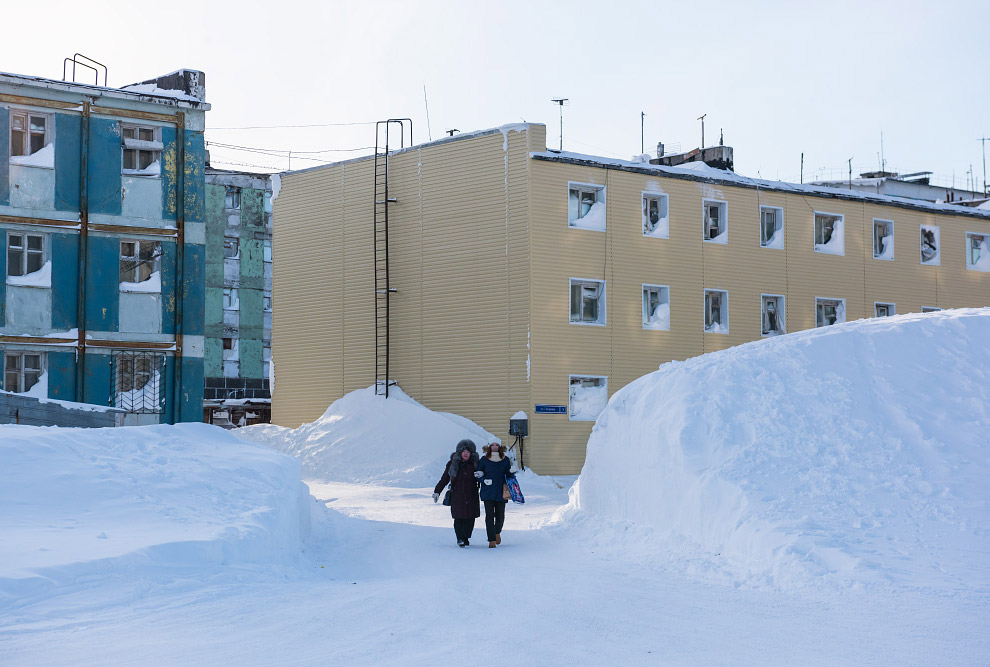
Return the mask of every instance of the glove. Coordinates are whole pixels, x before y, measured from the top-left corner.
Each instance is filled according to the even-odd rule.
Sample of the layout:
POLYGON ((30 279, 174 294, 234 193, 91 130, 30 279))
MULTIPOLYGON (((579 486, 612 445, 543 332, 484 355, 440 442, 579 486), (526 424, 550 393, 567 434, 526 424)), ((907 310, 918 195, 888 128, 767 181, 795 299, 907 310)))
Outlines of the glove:
POLYGON ((484 473, 481 471, 475 471, 474 474, 475 478, 480 479, 484 476, 484 473))
POLYGON ((438 502, 439 496, 439 494, 437 493, 432 494, 433 500, 434 503, 438 502))

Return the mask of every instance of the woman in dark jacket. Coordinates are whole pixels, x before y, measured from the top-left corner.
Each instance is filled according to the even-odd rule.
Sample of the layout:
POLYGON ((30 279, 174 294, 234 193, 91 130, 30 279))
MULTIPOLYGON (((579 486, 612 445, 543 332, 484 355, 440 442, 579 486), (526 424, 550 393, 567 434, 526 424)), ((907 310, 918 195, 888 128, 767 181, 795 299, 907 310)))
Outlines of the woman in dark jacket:
POLYGON ((468 546, 476 518, 480 516, 478 485, 478 478, 482 475, 477 470, 478 456, 475 444, 470 439, 464 439, 458 443, 433 494, 433 501, 437 501, 447 484, 451 483, 450 502, 450 509, 458 546, 463 547, 468 546))
POLYGON ((478 467, 482 475, 480 491, 480 498, 484 502, 486 514, 485 520, 490 549, 501 543, 500 535, 504 522, 506 500, 503 496, 503 490, 507 479, 516 477, 511 471, 511 462, 502 454, 500 445, 496 442, 487 446, 485 456, 481 458, 478 467))

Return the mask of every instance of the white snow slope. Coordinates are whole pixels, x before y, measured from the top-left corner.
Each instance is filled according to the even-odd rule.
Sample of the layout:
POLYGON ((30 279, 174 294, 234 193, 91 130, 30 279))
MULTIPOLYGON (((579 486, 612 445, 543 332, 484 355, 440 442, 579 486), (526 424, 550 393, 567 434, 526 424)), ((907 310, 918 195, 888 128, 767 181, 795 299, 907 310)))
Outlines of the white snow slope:
POLYGON ((654 558, 699 576, 726 579, 736 585, 772 584, 784 588, 856 583, 990 593, 990 308, 864 320, 762 340, 682 362, 666 364, 617 392, 599 418, 589 441, 586 463, 562 518, 584 525, 592 543, 646 559, 654 558))
POLYGON ((57 428, 0 425, 0 602, 76 583, 97 575, 191 566, 201 578, 209 567, 246 567, 294 561, 309 530, 312 501, 306 486, 300 482, 298 461, 261 446, 247 443, 218 428, 202 424, 94 429, 57 428))
POLYGON ((440 478, 451 453, 460 439, 472 439, 480 452, 482 445, 501 440, 460 415, 432 412, 396 387, 390 387, 388 399, 375 395, 374 386, 351 392, 333 403, 318 420, 291 430, 273 425, 258 425, 235 430, 238 436, 262 443, 299 458, 304 479, 324 482, 337 481, 415 488, 434 485, 440 478))

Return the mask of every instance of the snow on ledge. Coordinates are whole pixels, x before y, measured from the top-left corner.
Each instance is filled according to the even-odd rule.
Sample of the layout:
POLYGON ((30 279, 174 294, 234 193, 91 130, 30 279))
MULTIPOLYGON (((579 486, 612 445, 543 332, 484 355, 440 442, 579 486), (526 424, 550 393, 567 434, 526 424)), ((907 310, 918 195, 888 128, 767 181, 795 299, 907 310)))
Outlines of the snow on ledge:
POLYGON ((33 167, 50 169, 54 169, 55 153, 53 144, 49 143, 45 147, 30 155, 18 156, 10 156, 9 163, 13 165, 33 167))
POLYGON ((6 279, 6 285, 40 288, 51 288, 51 277, 52 267, 51 260, 47 260, 40 270, 21 276, 8 276, 6 279))
POLYGON ((137 293, 161 293, 162 290, 161 275, 160 271, 155 271, 146 280, 138 282, 121 282, 119 289, 122 292, 137 293))

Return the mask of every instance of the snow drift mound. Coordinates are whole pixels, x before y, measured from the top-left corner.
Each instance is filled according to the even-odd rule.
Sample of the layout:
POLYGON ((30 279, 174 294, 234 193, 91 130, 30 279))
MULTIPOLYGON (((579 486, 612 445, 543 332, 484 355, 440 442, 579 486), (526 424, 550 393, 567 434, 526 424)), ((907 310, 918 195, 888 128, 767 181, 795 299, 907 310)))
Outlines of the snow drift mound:
POLYGON ((598 420, 589 441, 586 463, 562 517, 588 527, 590 541, 706 576, 730 577, 735 583, 791 585, 868 582, 990 590, 990 361, 990 309, 974 309, 860 321, 768 339, 665 366, 617 391, 598 420))
POLYGON ((462 416, 431 411, 395 387, 390 388, 388 399, 375 395, 374 386, 351 392, 334 402, 318 420, 295 429, 288 429, 267 425, 250 426, 233 431, 238 435, 300 458, 304 479, 325 482, 349 482, 415 488, 433 486, 439 479, 451 453, 460 439, 469 438, 480 448, 487 443, 501 440, 462 416))
POLYGON ((202 424, 98 429, 0 426, 0 589, 18 589, 18 582, 38 577, 70 581, 98 572, 107 573, 140 566, 205 566, 292 563, 310 526, 311 498, 301 481, 298 461, 261 446, 246 443, 218 428, 202 424))

